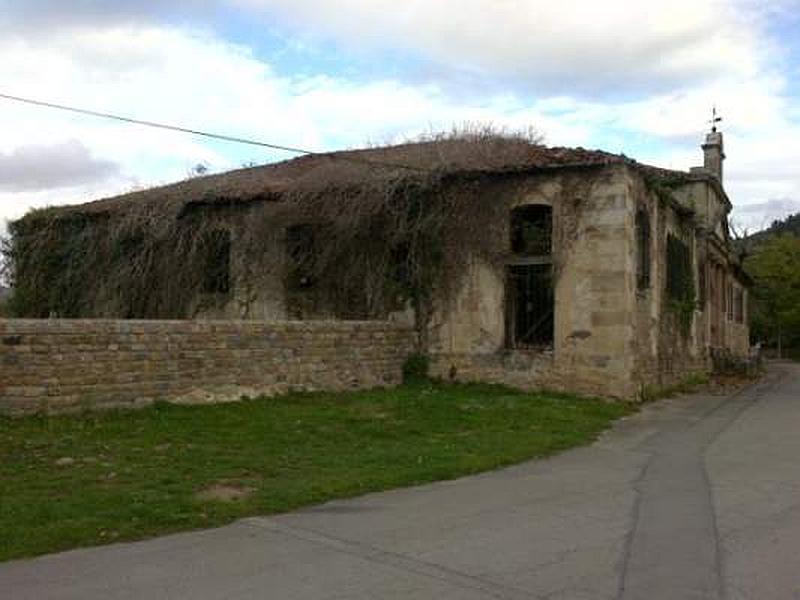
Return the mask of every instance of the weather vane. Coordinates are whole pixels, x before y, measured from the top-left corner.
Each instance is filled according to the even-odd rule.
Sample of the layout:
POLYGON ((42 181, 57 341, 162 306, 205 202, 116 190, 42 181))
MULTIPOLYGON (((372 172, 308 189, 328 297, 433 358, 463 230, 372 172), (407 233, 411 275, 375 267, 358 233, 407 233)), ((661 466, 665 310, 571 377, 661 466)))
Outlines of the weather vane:
POLYGON ((722 117, 718 116, 716 106, 713 106, 712 111, 712 118, 709 122, 712 126, 711 131, 716 133, 717 129, 717 124, 723 120, 722 117))

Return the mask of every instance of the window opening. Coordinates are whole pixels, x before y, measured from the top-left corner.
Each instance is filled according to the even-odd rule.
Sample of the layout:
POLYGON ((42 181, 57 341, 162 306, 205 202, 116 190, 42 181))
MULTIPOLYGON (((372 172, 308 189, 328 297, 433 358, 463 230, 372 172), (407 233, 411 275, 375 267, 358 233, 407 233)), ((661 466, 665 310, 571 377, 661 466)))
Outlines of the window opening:
POLYGON ((554 337, 554 299, 552 257, 552 207, 545 205, 524 205, 511 211, 510 234, 512 256, 507 272, 506 295, 506 319, 507 345, 512 348, 541 350, 552 346, 554 337))
POLYGON ((700 307, 704 310, 708 293, 709 280, 707 270, 708 272, 708 267, 707 262, 703 261, 698 264, 698 302, 700 307))
POLYGON ((312 288, 315 282, 314 272, 317 252, 317 237, 313 226, 308 223, 287 228, 286 233, 286 246, 288 262, 288 284, 290 291, 297 291, 312 288))
POLYGON ((728 299, 727 308, 727 317, 729 321, 734 321, 734 289, 732 283, 728 283, 727 288, 727 295, 728 299))
POLYGON ((231 237, 229 231, 222 229, 210 231, 205 237, 203 247, 205 259, 203 274, 203 292, 209 294, 227 294, 230 290, 230 265, 231 237))
POLYGON ((525 205, 514 209, 511 214, 511 249, 514 254, 529 256, 549 256, 552 251, 552 207, 545 205, 525 205))
POLYGON ((650 285, 650 271, 651 267, 650 252, 651 243, 650 240, 650 229, 649 216, 646 210, 639 210, 636 215, 637 264, 637 288, 641 290, 648 288, 650 285))
POLYGON ((669 235, 667 241, 667 293, 672 299, 679 300, 685 300, 693 296, 693 282, 691 252, 688 246, 676 237, 669 235))
POLYGON ((740 324, 744 322, 744 291, 740 288, 736 287, 734 294, 734 316, 735 322, 740 324))
POLYGON ((552 345, 554 336, 554 300, 551 265, 514 265, 509 267, 508 278, 508 331, 510 335, 510 344, 513 348, 542 349, 552 345))

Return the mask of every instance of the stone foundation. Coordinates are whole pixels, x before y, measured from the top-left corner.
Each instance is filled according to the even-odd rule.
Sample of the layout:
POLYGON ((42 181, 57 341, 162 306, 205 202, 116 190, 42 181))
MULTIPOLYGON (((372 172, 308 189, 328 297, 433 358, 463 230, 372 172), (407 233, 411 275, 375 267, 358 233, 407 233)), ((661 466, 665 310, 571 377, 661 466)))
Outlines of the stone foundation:
POLYGON ((448 381, 497 383, 528 391, 545 390, 580 394, 605 398, 630 400, 636 397, 636 386, 622 373, 611 373, 603 366, 584 364, 577 367, 573 363, 572 370, 558 369, 553 351, 532 352, 518 351, 502 351, 491 354, 479 355, 455 354, 438 354, 431 357, 431 375, 448 381))

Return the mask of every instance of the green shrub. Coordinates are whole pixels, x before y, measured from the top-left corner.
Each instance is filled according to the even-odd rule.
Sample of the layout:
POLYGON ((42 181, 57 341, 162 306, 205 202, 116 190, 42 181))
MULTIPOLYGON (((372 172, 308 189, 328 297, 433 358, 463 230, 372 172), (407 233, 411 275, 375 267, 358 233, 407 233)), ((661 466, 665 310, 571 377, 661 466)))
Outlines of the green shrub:
POLYGON ((429 378, 430 363, 430 359, 426 354, 416 353, 409 356, 406 360, 403 366, 403 378, 404 382, 424 380, 429 378))

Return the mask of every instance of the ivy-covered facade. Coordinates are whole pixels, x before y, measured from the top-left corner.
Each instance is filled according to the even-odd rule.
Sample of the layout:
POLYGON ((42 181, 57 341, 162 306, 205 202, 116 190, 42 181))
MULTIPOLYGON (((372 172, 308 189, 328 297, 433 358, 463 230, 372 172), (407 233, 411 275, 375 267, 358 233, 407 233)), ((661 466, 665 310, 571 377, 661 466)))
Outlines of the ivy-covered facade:
POLYGON ((544 387, 631 399, 710 368, 716 357, 748 354, 747 279, 732 248, 727 221, 731 206, 722 186, 722 136, 712 131, 704 146, 705 166, 686 173, 649 167, 623 156, 577 148, 548 148, 527 140, 487 138, 444 140, 310 157, 201 178, 84 205, 31 213, 11 226, 12 237, 6 251, 15 287, 12 307, 18 316, 170 319, 389 319, 405 321, 417 328, 419 351, 430 356, 433 374, 444 378, 498 381, 527 388, 544 387))

